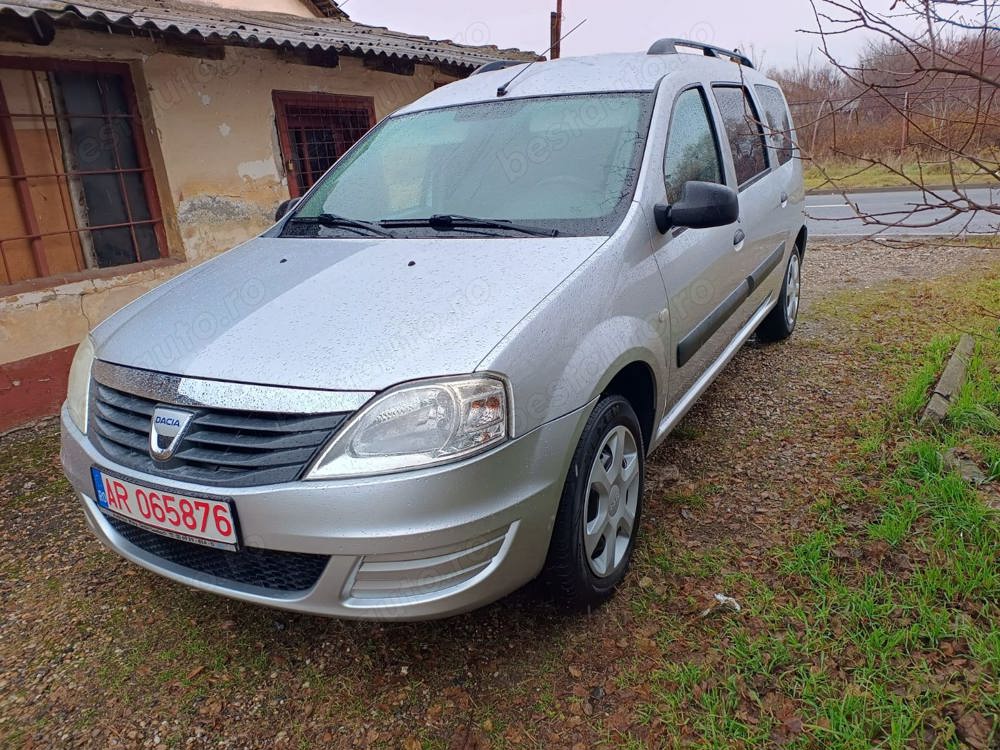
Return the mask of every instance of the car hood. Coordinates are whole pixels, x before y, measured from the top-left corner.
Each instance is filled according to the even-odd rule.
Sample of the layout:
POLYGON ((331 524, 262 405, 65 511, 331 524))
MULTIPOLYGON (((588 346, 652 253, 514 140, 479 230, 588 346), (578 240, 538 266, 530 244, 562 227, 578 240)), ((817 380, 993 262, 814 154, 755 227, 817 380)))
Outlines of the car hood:
POLYGON ((471 372, 512 327, 604 242, 605 237, 553 238, 295 239, 258 237, 161 285, 110 317, 93 332, 97 357, 103 361, 178 375, 248 383, 340 390, 378 391, 401 381, 424 377, 471 372))

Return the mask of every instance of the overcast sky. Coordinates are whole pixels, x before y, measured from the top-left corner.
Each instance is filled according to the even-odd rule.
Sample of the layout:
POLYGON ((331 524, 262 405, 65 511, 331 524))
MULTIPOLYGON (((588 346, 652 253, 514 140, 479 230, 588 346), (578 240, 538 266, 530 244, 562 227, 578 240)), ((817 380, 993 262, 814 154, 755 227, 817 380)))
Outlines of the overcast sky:
MULTIPOLYGON (((564 33, 586 18, 586 22, 562 43, 562 56, 624 51, 643 51, 658 37, 681 37, 754 52, 753 57, 768 67, 786 67, 794 64, 797 56, 806 59, 816 40, 796 29, 815 27, 809 0, 769 0, 754 3, 747 0, 564 0, 564 33)), ((496 3, 479 0, 345 0, 343 8, 357 22, 388 27, 400 31, 471 44, 488 44, 544 52, 549 46, 549 13, 555 9, 555 0, 502 0, 496 3)), ((841 41, 838 54, 857 52, 862 42, 855 36, 841 41)))

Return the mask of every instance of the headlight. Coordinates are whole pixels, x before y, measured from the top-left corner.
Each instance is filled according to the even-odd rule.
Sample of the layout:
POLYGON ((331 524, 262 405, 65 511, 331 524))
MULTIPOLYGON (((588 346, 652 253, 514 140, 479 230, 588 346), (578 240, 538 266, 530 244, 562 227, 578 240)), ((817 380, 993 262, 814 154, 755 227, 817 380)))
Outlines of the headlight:
POLYGON ((505 384, 499 378, 487 376, 468 376, 412 383, 397 387, 376 398, 354 415, 324 450, 307 475, 307 479, 322 479, 380 474, 439 464, 470 456, 504 441, 508 434, 508 397, 505 384))
POLYGON ((69 415, 78 429, 86 434, 87 428, 87 421, 91 370, 94 359, 94 348, 89 334, 80 344, 77 349, 70 369, 66 404, 69 415))

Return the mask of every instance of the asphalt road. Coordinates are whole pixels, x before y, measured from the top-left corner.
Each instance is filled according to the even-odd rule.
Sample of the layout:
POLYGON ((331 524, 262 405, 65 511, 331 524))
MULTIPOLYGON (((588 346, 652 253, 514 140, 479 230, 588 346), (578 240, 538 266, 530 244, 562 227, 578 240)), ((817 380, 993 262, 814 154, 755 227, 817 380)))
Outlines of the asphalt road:
MULTIPOLYGON (((948 209, 935 209, 906 218, 913 204, 923 202, 919 191, 889 190, 877 192, 849 193, 850 199, 858 204, 862 212, 872 214, 887 214, 880 219, 891 222, 901 221, 904 225, 888 229, 864 224, 840 194, 807 196, 806 205, 810 235, 814 237, 839 237, 866 236, 881 232, 890 236, 951 235, 963 232, 971 234, 996 234, 1000 221, 1000 215, 982 212, 956 217, 934 227, 913 226, 950 215, 948 209)), ((968 190, 969 198, 980 203, 1000 204, 1000 188, 978 188, 968 190)), ((937 191, 946 196, 954 196, 953 191, 937 191)))

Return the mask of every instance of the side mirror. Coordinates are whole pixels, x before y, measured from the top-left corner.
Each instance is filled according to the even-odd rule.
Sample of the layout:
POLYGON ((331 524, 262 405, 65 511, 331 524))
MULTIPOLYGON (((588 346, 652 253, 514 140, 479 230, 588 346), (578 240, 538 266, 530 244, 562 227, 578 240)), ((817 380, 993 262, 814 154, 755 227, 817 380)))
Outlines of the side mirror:
POLYGON ((300 198, 296 197, 285 200, 280 203, 276 209, 275 214, 275 221, 277 222, 295 208, 300 201, 300 198))
POLYGON ((737 193, 728 186, 699 181, 689 181, 683 185, 680 200, 669 206, 664 204, 656 204, 653 209, 657 228, 662 234, 674 227, 703 228, 722 226, 735 222, 739 217, 739 201, 737 193))

